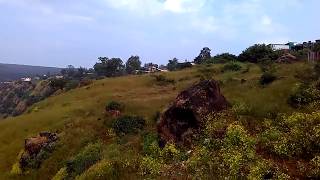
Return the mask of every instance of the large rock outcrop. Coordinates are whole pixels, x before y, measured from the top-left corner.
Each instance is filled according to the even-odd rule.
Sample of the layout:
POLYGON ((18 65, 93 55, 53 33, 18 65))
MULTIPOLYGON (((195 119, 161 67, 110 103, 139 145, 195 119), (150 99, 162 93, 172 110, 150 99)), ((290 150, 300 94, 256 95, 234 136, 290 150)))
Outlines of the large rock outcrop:
POLYGON ((276 60, 277 63, 292 63, 296 61, 297 61, 297 57, 292 55, 293 54, 287 53, 283 55, 276 60))
POLYGON ((9 116, 16 116, 21 114, 26 111, 29 106, 46 98, 53 94, 57 90, 50 86, 50 81, 44 80, 45 81, 33 82, 27 82, 17 81, 9 83, 0 83, 0 115, 9 116))
POLYGON ((47 158, 48 153, 51 153, 54 149, 55 144, 58 139, 58 137, 56 133, 44 132, 42 132, 37 136, 26 139, 25 140, 24 151, 21 155, 19 162, 21 169, 24 170, 27 168, 37 168, 40 166, 41 162, 47 158))
POLYGON ((224 96, 221 94, 219 86, 217 82, 213 80, 206 80, 194 85, 191 87, 183 91, 178 95, 176 99, 166 111, 162 114, 158 123, 157 128, 161 140, 161 144, 165 144, 167 142, 183 143, 184 145, 190 141, 190 137, 203 127, 205 123, 205 117, 211 113, 218 112, 227 109, 228 103, 224 96))

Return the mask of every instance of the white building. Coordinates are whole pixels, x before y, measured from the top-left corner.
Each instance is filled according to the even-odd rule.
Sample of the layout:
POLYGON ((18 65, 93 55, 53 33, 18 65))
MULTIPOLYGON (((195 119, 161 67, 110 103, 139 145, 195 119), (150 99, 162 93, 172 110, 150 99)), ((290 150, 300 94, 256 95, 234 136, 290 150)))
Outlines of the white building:
POLYGON ((33 80, 29 77, 25 77, 27 78, 22 78, 20 79, 24 82, 31 82, 33 80))
POLYGON ((271 48, 275 51, 280 50, 290 50, 290 48, 289 44, 270 44, 271 48))

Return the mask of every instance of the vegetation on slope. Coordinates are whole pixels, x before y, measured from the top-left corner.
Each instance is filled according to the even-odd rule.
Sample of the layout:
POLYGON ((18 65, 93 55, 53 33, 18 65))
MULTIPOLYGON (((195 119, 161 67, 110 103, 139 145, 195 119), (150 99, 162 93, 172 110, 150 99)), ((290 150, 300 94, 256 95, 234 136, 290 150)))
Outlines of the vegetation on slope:
POLYGON ((223 65, 199 66, 195 68, 163 74, 165 80, 174 80, 175 83, 159 83, 157 78, 147 75, 122 77, 99 80, 88 86, 72 90, 63 94, 49 98, 32 106, 27 113, 15 118, 9 118, 0 122, 0 160, 0 179, 11 178, 50 179, 55 176, 57 178, 71 175, 80 179, 88 179, 108 177, 119 178, 132 177, 141 178, 141 176, 154 178, 160 175, 167 177, 232 177, 237 178, 247 176, 252 178, 263 177, 285 178, 305 176, 316 177, 319 166, 319 159, 317 155, 317 134, 313 134, 307 130, 315 125, 314 131, 318 133, 319 122, 318 114, 304 114, 318 109, 314 103, 306 108, 296 109, 288 104, 288 100, 294 88, 301 80, 295 77, 297 71, 311 66, 302 62, 300 63, 276 65, 274 74, 278 77, 275 81, 263 87, 260 83, 262 73, 261 68, 255 64, 239 63, 242 68, 238 71, 228 71, 222 72, 223 65), (155 126, 158 112, 163 110, 175 97, 182 90, 201 79, 213 78, 219 82, 223 93, 233 106, 232 110, 218 116, 207 117, 220 119, 217 124, 209 124, 191 150, 169 144, 163 149, 158 147, 155 126), (10 175, 11 168, 23 146, 23 139, 36 134, 40 131, 57 131, 60 135, 60 140, 55 150, 48 159, 44 161, 39 169, 29 171, 24 175, 10 175), (112 127, 114 119, 105 113, 105 104, 112 101, 120 102, 125 105, 123 115, 143 117, 146 121, 143 130, 118 136, 112 127), (225 136, 217 138, 215 132, 221 128, 227 130, 225 136), (78 169, 70 173, 68 170, 70 163, 78 169), (78 164, 87 158, 92 163, 78 164), (86 157, 87 151, 99 153, 86 157), (309 153, 307 157, 301 156, 306 149, 309 153), (305 122, 308 129, 301 129, 305 122), (300 110, 303 114, 292 113, 300 110), (293 142, 296 146, 288 147, 293 142), (303 141, 298 137, 306 137, 303 141), (304 142, 309 143, 300 146, 304 142), (311 121, 303 122, 307 119, 311 121))

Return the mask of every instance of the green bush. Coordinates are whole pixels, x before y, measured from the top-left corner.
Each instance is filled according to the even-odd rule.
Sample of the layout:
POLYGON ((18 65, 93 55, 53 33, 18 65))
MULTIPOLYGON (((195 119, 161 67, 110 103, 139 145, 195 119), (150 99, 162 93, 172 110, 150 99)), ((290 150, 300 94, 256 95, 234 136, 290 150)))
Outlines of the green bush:
POLYGON ((242 67, 239 63, 235 62, 230 62, 226 64, 225 64, 222 69, 222 72, 231 71, 239 71, 243 68, 242 67))
POLYGON ((219 54, 215 56, 206 62, 209 63, 224 63, 233 62, 238 60, 238 57, 232 54, 228 53, 221 53, 223 54, 219 54))
POLYGON ((79 80, 71 80, 67 81, 65 85, 65 89, 68 91, 72 89, 74 89, 78 87, 80 82, 79 80))
POLYGON ((163 75, 153 75, 151 76, 155 78, 155 84, 161 86, 165 86, 170 84, 174 84, 176 83, 174 79, 170 79, 163 75))
POLYGON ((233 178, 240 178, 243 176, 243 172, 245 168, 249 168, 248 163, 252 162, 254 160, 255 156, 255 139, 249 136, 247 132, 242 125, 232 124, 227 128, 226 138, 225 136, 223 148, 221 151, 224 163, 225 163, 229 170, 229 176, 233 178))
POLYGON ((135 133, 139 130, 143 129, 143 128, 145 124, 145 120, 141 117, 137 116, 124 116, 117 119, 112 122, 112 127, 115 131, 117 135, 127 134, 131 133, 135 133))
POLYGON ((140 166, 140 171, 141 175, 146 176, 146 175, 157 176, 161 174, 161 169, 164 167, 163 162, 158 159, 147 156, 145 157, 143 157, 140 166))
POLYGON ((63 168, 61 168, 52 179, 53 180, 64 180, 68 179, 68 175, 67 168, 65 167, 63 168))
POLYGON ((270 58, 277 59, 276 54, 278 52, 274 52, 270 46, 263 44, 257 44, 248 48, 241 53, 238 57, 239 61, 245 62, 246 61, 253 62, 251 63, 256 63, 261 59, 268 57, 270 58))
POLYGON ((320 152, 320 139, 319 141, 320 133, 320 113, 316 112, 311 114, 299 113, 294 113, 291 115, 285 115, 278 119, 279 127, 278 129, 274 128, 270 128, 264 131, 260 136, 261 144, 270 152, 272 152, 283 158, 298 157, 306 158, 311 157, 320 152))
POLYGON ((124 105, 121 103, 114 101, 109 102, 106 106, 106 111, 122 111, 124 109, 124 105))
POLYGON ((267 85, 271 83, 277 79, 276 75, 272 74, 274 73, 268 72, 264 72, 266 73, 263 73, 260 79, 260 84, 263 85, 267 85))
POLYGON ((65 86, 67 82, 65 79, 52 79, 49 84, 53 89, 60 89, 62 90, 65 86))
POLYGON ((176 161, 180 159, 180 150, 178 149, 177 148, 174 144, 168 143, 167 143, 160 153, 161 158, 166 162, 172 162, 176 161))
POLYGON ((202 146, 199 146, 195 147, 191 155, 191 156, 186 162, 188 172, 190 172, 195 179, 208 179, 210 176, 210 179, 214 179, 215 176, 213 177, 209 175, 213 172, 211 171, 219 171, 221 170, 217 164, 221 165, 223 163, 219 161, 219 156, 214 156, 211 151, 209 151, 206 147, 202 146))
POLYGON ((291 106, 296 108, 307 105, 315 101, 316 101, 320 100, 320 91, 311 85, 307 84, 301 84, 295 88, 293 92, 289 97, 288 102, 291 106))
POLYGON ((102 153, 102 145, 101 143, 98 143, 94 144, 90 144, 85 147, 82 151, 73 158, 67 162, 67 166, 66 164, 68 174, 70 177, 74 177, 80 174, 86 170, 94 164, 101 159, 102 153))
POLYGON ((202 66, 198 69, 197 70, 197 77, 200 77, 200 80, 211 80, 214 74, 216 73, 215 70, 209 67, 202 66))
POLYGON ((91 167, 86 171, 75 179, 80 180, 90 180, 94 179, 96 180, 101 179, 101 180, 105 179, 109 179, 111 180, 116 179, 114 180, 119 179, 120 175, 118 164, 116 163, 111 162, 107 160, 103 160, 99 162, 91 167))
POLYGON ((275 61, 269 58, 270 57, 266 57, 264 58, 263 58, 259 60, 258 59, 259 66, 263 73, 264 72, 274 72, 276 67, 275 65, 275 61))
POLYGON ((311 170, 310 175, 312 178, 319 179, 320 177, 320 156, 317 156, 313 158, 310 163, 311 165, 311 170))
POLYGON ((153 157, 158 157, 160 154, 161 149, 160 148, 158 144, 159 139, 157 134, 152 133, 148 133, 143 136, 143 150, 144 154, 153 157))
POLYGON ((252 111, 252 107, 251 107, 247 104, 243 102, 239 102, 235 103, 232 107, 232 111, 237 115, 250 115, 252 111))
POLYGON ((254 164, 253 167, 250 168, 250 172, 248 176, 248 179, 250 180, 267 179, 272 179, 273 177, 274 172, 273 172, 271 163, 270 163, 267 161, 261 160, 254 164))
POLYGON ((317 80, 317 78, 313 68, 308 66, 309 67, 305 67, 297 69, 294 75, 294 77, 301 81, 303 83, 307 84, 317 80))

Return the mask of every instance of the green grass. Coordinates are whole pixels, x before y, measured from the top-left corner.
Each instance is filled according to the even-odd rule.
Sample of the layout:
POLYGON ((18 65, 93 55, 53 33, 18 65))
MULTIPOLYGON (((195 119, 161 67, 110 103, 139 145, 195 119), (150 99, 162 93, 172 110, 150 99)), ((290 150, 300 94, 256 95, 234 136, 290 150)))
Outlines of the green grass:
MULTIPOLYGON (((30 173, 27 178, 34 179, 50 179, 59 169, 63 167, 66 160, 76 154, 89 142, 104 138, 106 129, 102 121, 106 119, 104 110, 106 103, 112 100, 118 101, 125 104, 125 113, 143 116, 147 121, 147 127, 150 131, 155 129, 155 123, 152 118, 156 112, 164 110, 180 91, 199 81, 197 68, 190 69, 164 74, 167 78, 176 79, 176 85, 156 86, 153 78, 149 75, 120 77, 118 78, 109 78, 97 81, 87 87, 72 90, 66 93, 51 97, 30 107, 27 113, 17 117, 0 120, 0 179, 6 179, 10 177, 9 173, 12 166, 15 162, 19 152, 23 147, 24 139, 37 134, 41 131, 56 131, 60 133, 60 139, 58 148, 54 152, 49 159, 44 162, 39 170, 30 173)), ((210 68, 215 70, 213 79, 220 80, 224 84, 221 86, 222 92, 230 103, 244 102, 251 107, 254 114, 258 117, 264 117, 270 112, 290 112, 295 111, 287 105, 287 98, 292 88, 298 81, 293 76, 296 69, 306 66, 304 63, 289 64, 279 65, 276 73, 279 79, 266 87, 262 87, 259 83, 259 79, 262 73, 257 65, 252 65, 249 72, 243 74, 242 71, 221 73, 220 69, 223 65, 214 65, 210 68), (241 83, 241 79, 245 79, 246 83, 241 83)), ((134 137, 126 139, 133 142, 130 146, 139 146, 139 141, 134 137)), ((108 145, 107 139, 104 146, 108 145)))

